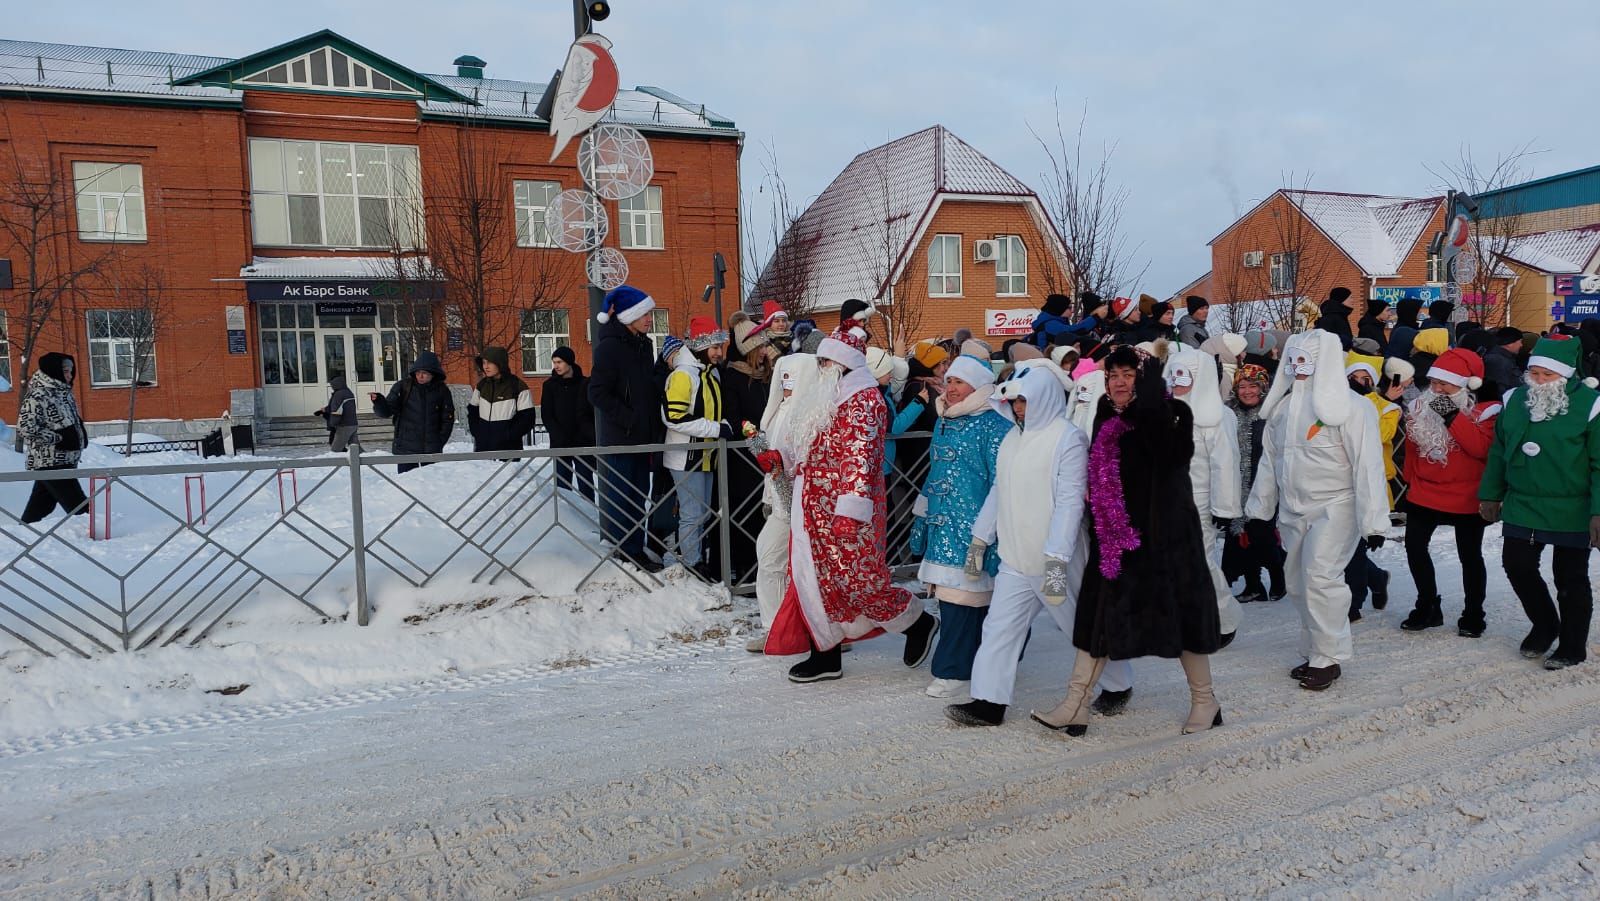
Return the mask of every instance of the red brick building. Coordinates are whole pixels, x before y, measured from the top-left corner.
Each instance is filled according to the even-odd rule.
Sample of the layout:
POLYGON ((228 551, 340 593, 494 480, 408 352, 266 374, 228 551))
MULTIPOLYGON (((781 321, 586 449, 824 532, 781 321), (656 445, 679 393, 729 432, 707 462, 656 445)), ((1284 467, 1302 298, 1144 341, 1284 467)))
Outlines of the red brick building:
POLYGON ((925 337, 948 337, 964 326, 997 346, 1008 337, 1024 333, 1048 293, 1070 293, 1063 244, 1034 191, 942 126, 934 126, 858 155, 825 189, 794 224, 784 244, 804 248, 802 260, 775 277, 770 263, 752 293, 752 301, 782 298, 785 293, 802 294, 820 326, 833 327, 841 302, 852 297, 873 301, 885 315, 885 325, 874 326, 875 344, 900 343, 925 337))
MULTIPOLYGON (((554 248, 542 225, 545 208, 559 191, 581 187, 575 140, 553 163, 547 122, 536 114, 544 84, 484 77, 483 61, 461 57, 456 75, 424 75, 326 30, 237 60, 0 40, 0 204, 11 221, 29 196, 54 196, 50 227, 41 239, 19 240, 15 229, 0 231, 0 310, 4 315, 0 375, 21 381, 31 276, 84 275, 41 322, 35 354, 63 348, 80 358, 79 398, 87 420, 125 417, 129 382, 139 381, 138 419, 303 416, 324 402, 328 377, 343 373, 359 396, 400 379, 416 349, 430 347, 444 358, 451 383, 468 383, 479 345, 504 344, 535 386, 561 343, 589 357, 585 257, 554 248), (156 340, 153 361, 135 373, 140 297, 161 295, 172 313, 156 340), (480 246, 488 261, 463 285, 462 246, 480 246), (466 223, 484 226, 487 239, 465 238, 466 223)), ((647 189, 624 201, 603 201, 610 232, 603 244, 624 252, 632 283, 658 299, 654 332, 684 331, 719 250, 735 271, 739 260, 739 134, 733 122, 657 87, 621 91, 609 120, 634 126, 648 137, 655 168, 647 189)), ((13 417, 18 390, 0 408, 13 417)))

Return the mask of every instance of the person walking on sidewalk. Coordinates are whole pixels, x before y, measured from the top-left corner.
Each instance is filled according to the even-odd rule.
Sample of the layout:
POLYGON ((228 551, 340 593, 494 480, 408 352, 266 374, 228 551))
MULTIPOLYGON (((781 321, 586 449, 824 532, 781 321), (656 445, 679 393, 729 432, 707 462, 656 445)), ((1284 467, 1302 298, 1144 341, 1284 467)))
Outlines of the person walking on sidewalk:
MULTIPOLYGON (((75 374, 75 359, 69 355, 51 352, 40 357, 37 370, 30 378, 19 408, 17 428, 25 444, 25 469, 40 472, 76 469, 88 439, 71 387, 75 374)), ((20 520, 25 524, 38 522, 58 508, 72 516, 88 513, 87 498, 76 478, 35 481, 20 520)))
POLYGON ((1400 626, 1403 630, 1415 632, 1443 625, 1442 603, 1429 544, 1436 529, 1445 525, 1453 530, 1463 578, 1464 608, 1458 622, 1458 635, 1477 638, 1486 631, 1485 606, 1487 575, 1482 546, 1486 524, 1480 515, 1477 497, 1502 403, 1495 398, 1479 402, 1474 393, 1483 383, 1484 363, 1470 351, 1455 349, 1442 355, 1428 372, 1429 386, 1408 408, 1404 470, 1407 485, 1405 551, 1417 593, 1416 605, 1400 626))
POLYGON ((343 454, 352 443, 359 445, 358 431, 359 423, 355 396, 348 386, 344 375, 330 377, 328 384, 331 390, 330 399, 324 407, 315 411, 315 415, 322 417, 329 432, 329 444, 332 451, 343 454))
POLYGON ((1521 644, 1522 655, 1533 660, 1555 648, 1543 665, 1552 671, 1584 662, 1592 610, 1592 589, 1588 574, 1589 550, 1600 545, 1600 395, 1582 375, 1580 341, 1540 338, 1529 358, 1524 385, 1508 395, 1496 426, 1479 493, 1481 516, 1491 522, 1503 520, 1503 567, 1533 627, 1521 644), (1553 603, 1539 565, 1545 546, 1550 546, 1557 601, 1553 603))
POLYGON ((938 416, 929 452, 930 470, 915 504, 911 549, 922 557, 918 576, 939 602, 941 631, 931 664, 933 679, 925 692, 932 697, 947 698, 966 693, 993 589, 999 556, 990 551, 978 576, 969 575, 965 569, 973 525, 994 484, 998 451, 1013 423, 995 408, 993 368, 970 356, 957 356, 946 371, 943 394, 934 401, 938 416))
POLYGON ((1000 557, 992 597, 973 665, 969 702, 947 706, 946 717, 959 724, 970 726, 1000 726, 1013 695, 1017 668, 1033 620, 1044 609, 1064 632, 1071 633, 1075 608, 1074 600, 1085 559, 1081 529, 1085 495, 1088 442, 1085 434, 1069 421, 1065 396, 1054 376, 1041 369, 1032 369, 1000 386, 999 398, 1010 405, 1017 425, 1004 437, 996 458, 994 484, 971 529, 963 572, 972 579, 987 571, 993 547, 1000 557))
MULTIPOLYGON (((394 421, 394 435, 390 451, 396 455, 437 454, 442 452, 453 430, 455 422, 455 407, 442 367, 437 356, 432 351, 421 351, 409 368, 407 376, 393 385, 386 396, 373 392, 368 395, 376 414, 394 421)), ((396 466, 399 473, 404 473, 426 464, 409 463, 396 466)))
POLYGON ((1358 543, 1385 532, 1389 524, 1387 491, 1375 408, 1352 393, 1343 372, 1344 355, 1338 336, 1320 329, 1289 337, 1281 367, 1262 410, 1266 425, 1260 466, 1244 514, 1262 523, 1277 517, 1285 549, 1289 596, 1302 616, 1301 649, 1306 661, 1290 670, 1290 676, 1307 690, 1323 691, 1342 675, 1342 665, 1353 657, 1349 612, 1351 595, 1343 575, 1358 543))

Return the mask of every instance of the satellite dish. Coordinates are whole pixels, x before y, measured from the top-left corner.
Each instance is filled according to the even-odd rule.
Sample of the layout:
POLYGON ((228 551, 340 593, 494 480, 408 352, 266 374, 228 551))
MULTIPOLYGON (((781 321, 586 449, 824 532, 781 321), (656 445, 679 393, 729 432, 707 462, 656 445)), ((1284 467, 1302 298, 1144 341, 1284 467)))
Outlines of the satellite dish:
POLYGON ((617 249, 603 247, 591 252, 586 262, 586 273, 591 284, 604 291, 610 291, 626 283, 629 272, 628 264, 623 253, 617 249))
POLYGON ((606 199, 619 200, 635 196, 648 186, 653 175, 653 157, 647 140, 637 129, 626 125, 608 123, 594 127, 585 134, 578 149, 579 168, 585 183, 597 194, 606 199))
POLYGON ((609 232, 609 218, 599 199, 589 192, 572 189, 557 194, 550 202, 545 213, 545 227, 550 238, 559 248, 575 253, 587 252, 601 246, 609 232))

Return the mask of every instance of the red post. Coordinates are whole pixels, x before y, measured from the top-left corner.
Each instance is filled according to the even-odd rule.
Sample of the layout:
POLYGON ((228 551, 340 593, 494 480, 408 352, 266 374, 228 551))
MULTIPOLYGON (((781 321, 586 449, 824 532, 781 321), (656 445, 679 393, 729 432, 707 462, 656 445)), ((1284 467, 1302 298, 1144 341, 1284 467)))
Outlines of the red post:
POLYGON ((293 504, 297 505, 299 500, 297 481, 297 470, 278 470, 276 474, 280 499, 280 514, 286 514, 287 508, 290 504, 286 502, 284 487, 284 477, 288 477, 291 492, 293 499, 293 504))
POLYGON ((199 502, 199 524, 205 524, 207 513, 204 474, 185 475, 186 522, 191 526, 196 523, 193 499, 194 487, 198 486, 199 502))

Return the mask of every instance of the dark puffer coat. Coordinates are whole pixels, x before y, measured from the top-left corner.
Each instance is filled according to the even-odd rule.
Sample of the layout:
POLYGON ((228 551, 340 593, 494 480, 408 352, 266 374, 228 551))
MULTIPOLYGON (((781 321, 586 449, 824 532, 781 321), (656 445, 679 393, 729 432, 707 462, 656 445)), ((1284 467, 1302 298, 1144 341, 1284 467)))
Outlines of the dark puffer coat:
POLYGON ((542 384, 541 417, 549 436, 549 447, 554 448, 595 447, 595 419, 593 409, 587 397, 589 380, 575 362, 571 362, 572 375, 568 377, 551 376, 542 384))
POLYGON ((393 454, 410 454, 438 453, 443 450, 453 430, 455 422, 454 403, 441 364, 434 353, 423 350, 409 368, 407 377, 393 385, 386 396, 377 396, 372 403, 377 415, 394 420, 393 454), (416 379, 417 372, 429 372, 433 378, 426 384, 420 384, 416 379))

